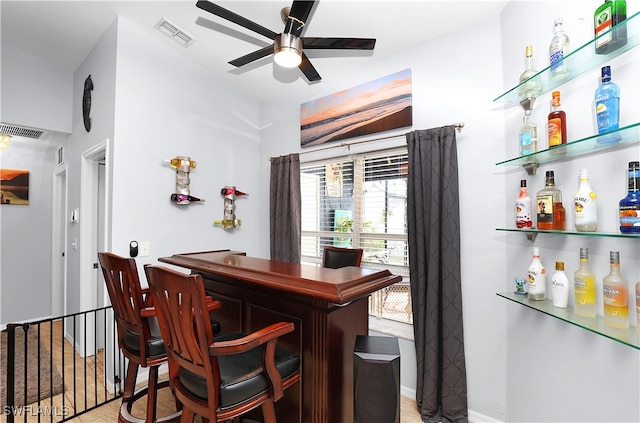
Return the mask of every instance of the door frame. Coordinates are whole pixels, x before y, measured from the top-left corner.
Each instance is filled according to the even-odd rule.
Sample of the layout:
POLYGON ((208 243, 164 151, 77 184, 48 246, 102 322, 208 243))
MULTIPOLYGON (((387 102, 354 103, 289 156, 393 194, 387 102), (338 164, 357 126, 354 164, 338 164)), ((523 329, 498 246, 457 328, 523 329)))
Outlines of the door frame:
POLYGON ((52 232, 52 278, 51 285, 52 317, 56 317, 64 315, 67 309, 67 243, 68 221, 67 217, 68 207, 68 197, 67 164, 61 164, 53 171, 53 195, 52 232))

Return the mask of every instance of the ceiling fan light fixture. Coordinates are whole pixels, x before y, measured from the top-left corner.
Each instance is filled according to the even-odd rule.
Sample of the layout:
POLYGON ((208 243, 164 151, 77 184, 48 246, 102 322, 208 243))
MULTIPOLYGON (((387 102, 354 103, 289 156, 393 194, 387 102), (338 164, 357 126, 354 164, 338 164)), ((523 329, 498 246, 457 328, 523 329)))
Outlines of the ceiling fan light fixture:
POLYGON ((0 136, 0 151, 8 148, 11 142, 12 137, 9 135, 1 133, 0 136))
POLYGON ((293 68, 299 66, 302 60, 302 56, 303 44, 301 38, 294 35, 286 33, 282 33, 277 36, 274 41, 274 60, 279 65, 286 68, 293 68))

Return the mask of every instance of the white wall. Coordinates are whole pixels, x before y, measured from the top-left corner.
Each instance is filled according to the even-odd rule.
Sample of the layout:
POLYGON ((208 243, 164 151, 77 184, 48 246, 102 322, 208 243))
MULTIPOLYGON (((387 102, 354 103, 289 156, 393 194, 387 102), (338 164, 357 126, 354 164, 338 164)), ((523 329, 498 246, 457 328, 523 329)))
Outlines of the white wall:
MULTIPOLYGON (((508 331, 506 340, 507 392, 506 421, 557 421, 588 422, 609 421, 616 422, 639 421, 639 352, 634 349, 514 304, 507 306, 508 331)), ((555 16, 563 17, 572 47, 576 48, 593 37, 592 27, 593 11, 602 3, 598 1, 565 2, 515 2, 507 6, 501 17, 503 58, 504 91, 514 86, 524 64, 524 46, 533 43, 535 60, 538 70, 548 66, 547 52, 555 16)), ((563 193, 563 202, 567 212, 567 228, 573 229, 571 201, 578 185, 579 168, 588 168, 592 186, 598 195, 599 230, 617 232, 617 204, 626 194, 626 170, 628 161, 640 159, 640 150, 636 144, 612 153, 598 154, 542 165, 535 176, 527 176, 521 168, 496 168, 496 181, 507 181, 504 204, 509 208, 518 192, 518 179, 528 179, 530 196, 543 187, 545 170, 554 170, 556 184, 563 193)), ((539 235, 535 242, 527 241, 523 235, 507 234, 496 237, 506 246, 507 278, 501 287, 504 292, 511 290, 514 275, 524 276, 531 261, 531 246, 540 246, 542 260, 548 272, 547 283, 555 270, 555 260, 564 261, 567 275, 572 279, 579 262, 579 247, 589 247, 591 269, 595 272, 599 290, 603 278, 609 271, 609 250, 619 250, 621 254, 621 269, 632 287, 640 278, 640 269, 638 240, 539 235)), ((600 83, 600 66, 560 87, 563 108, 567 114, 569 140, 575 140, 595 133, 593 106, 594 91, 600 83)), ((637 98, 640 94, 640 85, 637 78, 640 53, 636 48, 623 56, 606 63, 611 65, 614 82, 621 87, 621 126, 638 122, 637 98)), ((505 143, 508 149, 505 159, 518 155, 517 133, 522 121, 522 109, 515 107, 505 111, 505 143)), ((536 101, 532 117, 539 127, 539 146, 547 148, 546 122, 551 94, 547 93, 536 101)), ((638 11, 638 6, 628 2, 628 16, 638 11)), ((513 227, 512 217, 508 216, 503 226, 513 227)), ((602 295, 598 293, 598 308, 602 314, 602 295)))
MULTIPOLYGON (((301 150, 299 143, 299 107, 301 103, 330 94, 409 68, 412 72, 413 108, 413 127, 382 134, 400 134, 398 139, 355 146, 302 155, 301 162, 406 144, 403 134, 412 129, 423 129, 463 122, 466 127, 457 135, 461 198, 460 202, 461 222, 463 303, 465 318, 465 340, 469 393, 469 407, 476 413, 503 419, 505 414, 505 367, 506 305, 497 299, 495 292, 506 277, 504 266, 505 245, 496 239, 494 228, 507 217, 504 202, 505 181, 494 178, 494 164, 505 155, 502 111, 494 111, 491 101, 502 88, 500 30, 497 18, 431 41, 383 60, 364 58, 362 68, 345 70, 344 79, 312 85, 305 97, 278 99, 263 105, 261 125, 270 125, 261 132, 261 202, 268 204, 269 157, 296 152, 306 153, 309 149, 301 150), (476 204, 489 204, 491 212, 483 212, 476 204)), ((415 368, 406 370, 415 360, 410 348, 403 348, 401 360, 403 391, 415 389, 415 368)), ((268 214, 262 214, 260 229, 265 232, 263 250, 268 251, 268 214)))

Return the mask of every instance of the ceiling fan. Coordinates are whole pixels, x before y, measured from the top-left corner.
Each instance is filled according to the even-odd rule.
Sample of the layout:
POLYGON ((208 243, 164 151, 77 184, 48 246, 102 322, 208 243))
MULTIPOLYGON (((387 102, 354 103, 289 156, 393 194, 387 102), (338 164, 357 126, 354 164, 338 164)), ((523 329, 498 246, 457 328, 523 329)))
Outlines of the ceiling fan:
POLYGON ((274 53, 274 59, 280 66, 293 68, 298 66, 309 82, 320 81, 321 77, 309 60, 303 49, 337 49, 370 50, 374 48, 376 40, 369 38, 328 38, 306 37, 301 36, 303 29, 308 22, 309 15, 316 1, 301 1, 295 0, 290 8, 284 8, 281 13, 285 25, 282 33, 276 33, 252 21, 211 2, 206 0, 199 0, 195 5, 199 8, 262 35, 274 41, 272 45, 265 47, 228 62, 234 66, 239 67, 274 53))

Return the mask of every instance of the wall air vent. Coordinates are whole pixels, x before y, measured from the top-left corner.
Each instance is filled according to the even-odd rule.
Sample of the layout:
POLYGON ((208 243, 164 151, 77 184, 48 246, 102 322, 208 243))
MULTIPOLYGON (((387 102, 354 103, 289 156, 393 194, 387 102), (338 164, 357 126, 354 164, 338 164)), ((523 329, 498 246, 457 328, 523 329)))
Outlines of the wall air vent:
POLYGON ((156 29, 162 33, 175 41, 181 45, 186 48, 193 43, 195 39, 184 31, 163 17, 154 27, 156 29))
POLYGON ((0 133, 18 137, 21 137, 35 139, 41 139, 45 135, 45 131, 24 127, 8 124, 0 123, 0 133))

